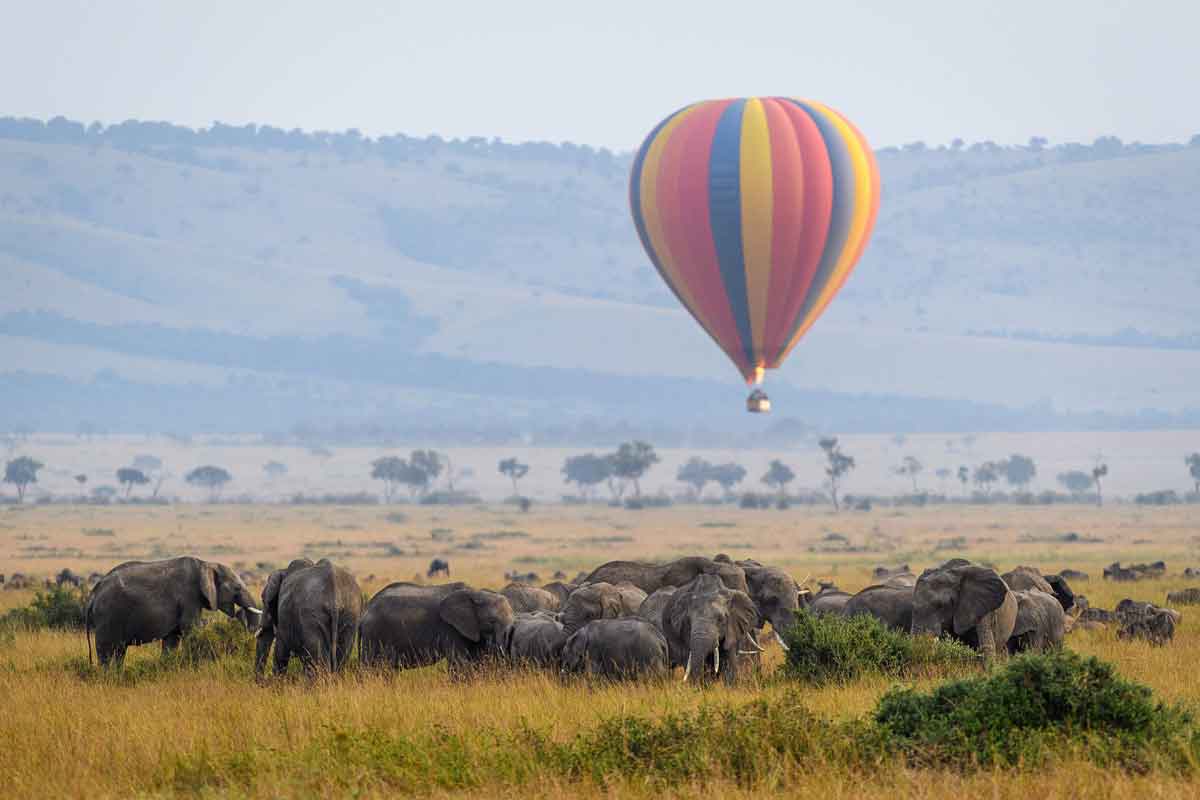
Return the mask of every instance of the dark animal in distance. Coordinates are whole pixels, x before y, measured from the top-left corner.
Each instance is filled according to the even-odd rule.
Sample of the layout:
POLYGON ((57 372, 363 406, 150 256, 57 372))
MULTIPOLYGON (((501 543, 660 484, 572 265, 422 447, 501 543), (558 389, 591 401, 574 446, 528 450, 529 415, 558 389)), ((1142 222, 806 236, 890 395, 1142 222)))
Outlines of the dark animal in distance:
POLYGON ((1200 604, 1200 588, 1190 587, 1179 591, 1168 593, 1167 598, 1168 605, 1191 605, 1200 604))
POLYGON ((431 560, 426 576, 431 579, 440 575, 450 578, 450 567, 449 562, 438 557, 431 560))

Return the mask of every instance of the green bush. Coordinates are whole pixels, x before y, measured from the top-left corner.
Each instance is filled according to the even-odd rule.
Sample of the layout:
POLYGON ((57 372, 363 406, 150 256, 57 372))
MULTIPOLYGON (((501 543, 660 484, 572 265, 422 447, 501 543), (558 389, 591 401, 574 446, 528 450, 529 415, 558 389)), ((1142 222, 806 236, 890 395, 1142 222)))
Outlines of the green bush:
POLYGON ((46 630, 83 630, 86 596, 78 590, 62 586, 54 586, 44 592, 38 591, 33 600, 28 606, 11 609, 0 618, 0 627, 10 631, 19 630, 29 631, 46 630))
POLYGON ((1079 747, 1094 761, 1143 771, 1155 758, 1164 758, 1182 767, 1195 757, 1191 718, 1186 712, 1155 701, 1150 689, 1118 677, 1112 664, 1066 651, 1019 656, 989 675, 948 682, 927 693, 902 688, 894 689, 880 699, 873 720, 909 761, 919 765, 1010 766, 1041 763, 1061 745, 1079 747))
POLYGON ((845 617, 814 614, 806 610, 797 611, 796 623, 783 634, 789 648, 783 669, 785 675, 811 683, 846 682, 864 675, 881 675, 899 678, 978 663, 979 655, 966 646, 950 640, 916 637, 892 629, 870 616, 845 617))

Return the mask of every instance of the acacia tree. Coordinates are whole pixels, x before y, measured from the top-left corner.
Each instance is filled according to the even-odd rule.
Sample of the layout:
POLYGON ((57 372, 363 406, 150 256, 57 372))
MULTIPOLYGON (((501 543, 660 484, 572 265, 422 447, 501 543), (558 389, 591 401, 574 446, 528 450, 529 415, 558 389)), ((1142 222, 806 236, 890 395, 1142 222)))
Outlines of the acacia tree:
POLYGON ((1090 473, 1079 470, 1071 470, 1057 475, 1057 481, 1069 491, 1073 496, 1077 498, 1081 496, 1093 486, 1093 479, 1090 473))
POLYGON ((855 462, 854 458, 843 453, 840 448, 837 437, 828 437, 820 439, 818 443, 825 455, 827 463, 825 471, 831 490, 832 500, 836 511, 840 510, 838 493, 841 481, 845 475, 855 467, 855 462))
POLYGON ((1035 462, 1029 457, 1019 454, 1013 454, 1008 458, 997 465, 1007 481, 1012 486, 1024 490, 1037 474, 1035 462))
POLYGON ((781 501, 784 498, 787 484, 794 480, 795 474, 793 470, 778 459, 770 461, 769 470, 761 477, 761 482, 776 490, 779 493, 781 501))
POLYGON ((641 498, 640 480, 651 467, 660 460, 652 445, 643 441, 632 441, 621 444, 616 452, 611 457, 612 471, 614 476, 624 481, 632 481, 635 489, 635 497, 641 498))
POLYGON ((390 503, 394 495, 396 487, 400 484, 405 482, 404 478, 408 469, 408 463, 403 459, 396 456, 384 456, 371 461, 371 478, 383 482, 385 503, 390 503))
POLYGON ((901 464, 893 468, 896 475, 907 477, 911 480, 914 494, 918 493, 917 479, 917 475, 925 469, 923 465, 915 456, 909 455, 904 457, 901 464))
POLYGON ((28 456, 21 456, 7 462, 3 482, 12 484, 16 487, 18 495, 18 503, 22 502, 28 485, 37 483, 38 472, 44 467, 42 463, 28 456))
POLYGON ((1092 478, 1095 484, 1097 493, 1097 505, 1101 507, 1103 503, 1102 488, 1102 479, 1108 475, 1108 467, 1106 463, 1097 463, 1092 472, 1092 478))
POLYGON ((508 476, 512 482, 514 496, 519 496, 518 483, 519 479, 524 477, 529 472, 529 465, 519 462, 517 458, 512 457, 500 461, 498 465, 498 470, 500 473, 508 476))
POLYGON ((964 497, 967 493, 967 486, 970 479, 970 471, 968 467, 962 464, 957 471, 957 476, 962 486, 964 497))
POLYGON ((125 496, 128 498, 134 485, 142 486, 147 484, 151 481, 141 470, 134 467, 125 467, 117 470, 116 475, 119 483, 125 487, 125 496))
POLYGON ((1190 477, 1193 481, 1195 494, 1200 498, 1200 452, 1195 452, 1185 457, 1185 463, 1189 470, 1190 477))
POLYGON ((564 476, 564 482, 568 484, 575 483, 584 499, 589 501, 591 492, 595 486, 608 480, 611 475, 611 466, 608 458, 591 453, 566 458, 561 471, 564 476))
POLYGON ((210 501, 214 502, 219 498, 222 488, 232 480, 232 476, 226 469, 212 465, 205 465, 194 469, 185 476, 185 483, 209 489, 210 495, 210 501))
POLYGON ((707 483, 714 480, 714 466, 701 457, 693 457, 677 470, 676 480, 689 485, 692 489, 692 496, 699 499, 707 483))
POLYGON ((973 476, 974 483, 987 495, 990 495, 992 484, 998 480, 1000 471, 996 462, 986 462, 975 468, 973 476))
POLYGON ((727 496, 735 486, 745 479, 747 472, 744 466, 731 462, 711 466, 711 478, 722 487, 723 491, 727 496))
POLYGON ((424 493, 428 486, 436 481, 448 464, 448 460, 440 454, 431 450, 415 450, 411 452, 408 461, 410 469, 406 483, 410 486, 410 491, 424 493))

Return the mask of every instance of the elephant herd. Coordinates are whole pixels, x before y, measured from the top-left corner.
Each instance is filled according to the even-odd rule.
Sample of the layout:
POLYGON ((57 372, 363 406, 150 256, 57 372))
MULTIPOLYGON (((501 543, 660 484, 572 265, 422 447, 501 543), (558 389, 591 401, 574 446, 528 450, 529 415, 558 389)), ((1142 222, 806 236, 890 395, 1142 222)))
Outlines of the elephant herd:
POLYGON ((121 663, 128 645, 162 640, 163 652, 173 649, 205 610, 219 610, 257 629, 255 672, 264 674, 273 649, 273 671, 284 672, 293 656, 310 672, 341 670, 356 646, 361 664, 402 670, 446 661, 454 674, 488 661, 503 661, 610 678, 664 674, 679 666, 685 681, 736 680, 764 649, 758 638, 768 623, 781 647, 788 647, 780 633, 794 622, 798 610, 844 616, 871 615, 891 628, 919 635, 949 636, 974 648, 988 661, 1001 654, 1060 646, 1077 600, 1064 578, 1023 566, 1002 575, 987 566, 955 558, 915 576, 907 567, 876 570, 875 583, 852 595, 825 583, 814 595, 782 569, 722 555, 711 558, 693 555, 662 564, 610 561, 570 582, 554 581, 540 587, 513 582, 497 592, 459 582, 440 584, 391 582, 367 601, 353 575, 328 561, 296 560, 269 575, 258 606, 240 578, 226 566, 188 557, 155 562, 130 562, 114 568, 96 584, 85 609, 86 630, 94 631, 100 664, 121 663))

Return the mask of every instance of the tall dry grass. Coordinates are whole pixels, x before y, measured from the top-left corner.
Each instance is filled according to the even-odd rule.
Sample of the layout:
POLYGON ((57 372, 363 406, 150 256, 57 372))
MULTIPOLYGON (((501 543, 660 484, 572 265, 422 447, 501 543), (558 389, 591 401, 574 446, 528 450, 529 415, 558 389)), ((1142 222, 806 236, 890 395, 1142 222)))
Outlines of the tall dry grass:
MULTIPOLYGON (((586 776, 565 776, 526 752, 472 759, 471 754, 528 741, 529 732, 567 743, 609 718, 632 714, 654 717, 711 706, 782 698, 789 686, 768 676, 782 655, 771 647, 762 677, 733 689, 684 687, 673 681, 652 685, 567 685, 551 675, 496 672, 467 683, 450 680, 441 666, 395 674, 350 673, 311 683, 299 677, 256 684, 246 663, 213 662, 194 669, 151 671, 133 685, 93 675, 79 666, 87 651, 82 634, 20 633, 0 641, 0 771, 10 796, 164 796, 193 795, 265 797, 384 796, 417 789, 435 796, 463 792, 486 796, 759 796, 801 792, 823 797, 1192 797, 1198 787, 1184 776, 1116 773, 1070 755, 1042 769, 959 774, 940 770, 916 770, 887 760, 869 771, 829 762, 764 764, 751 785, 722 774, 664 785, 649 778, 627 777, 600 784, 586 776), (410 786, 372 758, 372 736, 383 737, 390 757, 413 760, 413 775, 449 770, 454 788, 410 786), (429 766, 431 740, 442 744, 436 771, 429 766), (400 758, 396 742, 415 743, 400 758)), ((1135 584, 1111 584, 1100 580, 1100 567, 1109 560, 1165 560, 1176 575, 1194 552, 1195 523, 1177 510, 952 509, 835 516, 810 509, 787 513, 684 509, 634 513, 608 509, 552 509, 521 516, 511 509, 412 509, 404 526, 385 521, 381 509, 83 509, 71 514, 59 508, 21 512, 15 527, 0 529, 1 570, 49 573, 66 563, 78 570, 110 566, 94 543, 111 539, 137 548, 149 540, 174 542, 174 514, 187 513, 184 542, 201 550, 218 545, 241 549, 223 561, 285 560, 313 540, 342 540, 347 560, 361 577, 374 573, 373 589, 392 579, 406 578, 429 562, 426 555, 373 557, 344 544, 376 540, 388 531, 397 542, 427 541, 434 527, 463 532, 521 529, 529 538, 487 540, 489 550, 453 553, 454 578, 499 587, 508 568, 581 569, 617 557, 651 557, 723 550, 827 577, 852 590, 868 583, 870 565, 906 561, 917 569, 958 553, 933 549, 942 537, 965 536, 967 556, 1008 568, 1020 563, 1084 568, 1093 580, 1074 586, 1095 605, 1110 607, 1124 596, 1155 600, 1190 583, 1178 577, 1135 584), (830 530, 883 547, 864 553, 811 552, 830 530), (84 548, 76 561, 23 558, 20 545, 29 541, 84 548), (1073 546, 1021 540, 1066 529, 1097 536, 1105 542, 1073 546), (632 541, 600 546, 591 540, 604 535, 628 535, 632 541), (113 529, 113 537, 83 536, 83 528, 113 529), (736 527, 700 527, 718 516, 736 527)), ((1082 632, 1068 638, 1070 648, 1114 662, 1122 675, 1149 685, 1164 701, 1200 703, 1200 627, 1186 608, 1173 645, 1163 648, 1118 641, 1110 631, 1082 632)), ((846 685, 804 689, 803 704, 817 717, 846 721, 869 713, 891 682, 869 678, 846 685)), ((159 659, 157 646, 131 649, 131 669, 159 659)), ((30 592, 0 592, 0 608, 26 603, 30 592)))

